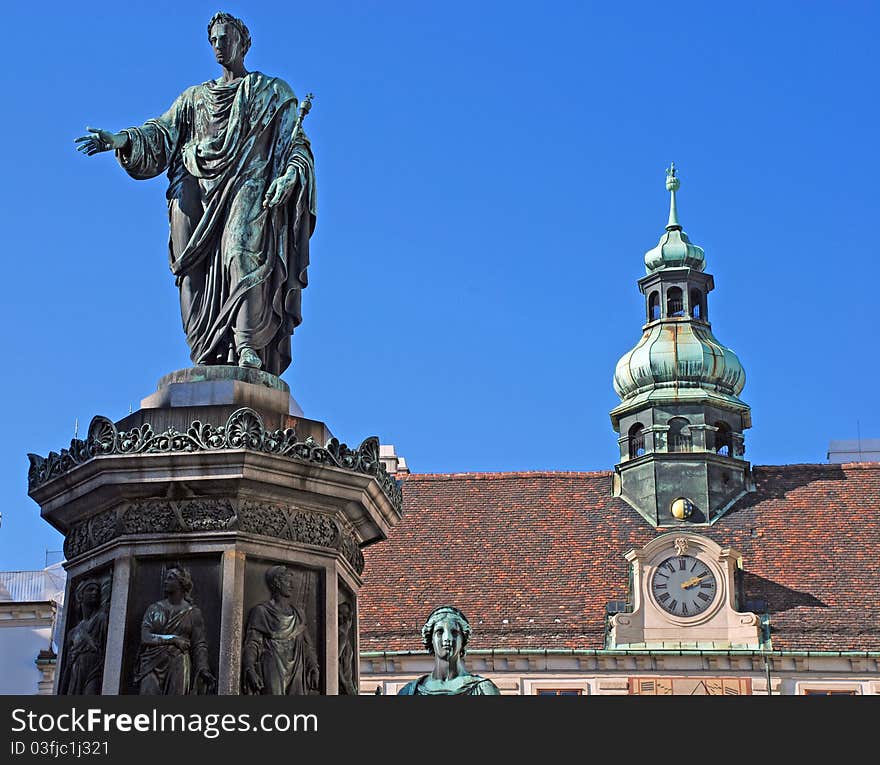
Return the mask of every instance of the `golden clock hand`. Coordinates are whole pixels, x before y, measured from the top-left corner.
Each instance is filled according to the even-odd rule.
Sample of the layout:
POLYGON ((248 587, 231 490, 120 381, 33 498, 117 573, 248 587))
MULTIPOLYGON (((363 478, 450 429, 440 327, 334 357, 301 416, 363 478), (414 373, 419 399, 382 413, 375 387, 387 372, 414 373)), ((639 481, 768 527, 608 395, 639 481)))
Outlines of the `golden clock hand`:
POLYGON ((701 576, 695 576, 681 583, 681 589, 689 589, 697 585, 701 582, 701 576))

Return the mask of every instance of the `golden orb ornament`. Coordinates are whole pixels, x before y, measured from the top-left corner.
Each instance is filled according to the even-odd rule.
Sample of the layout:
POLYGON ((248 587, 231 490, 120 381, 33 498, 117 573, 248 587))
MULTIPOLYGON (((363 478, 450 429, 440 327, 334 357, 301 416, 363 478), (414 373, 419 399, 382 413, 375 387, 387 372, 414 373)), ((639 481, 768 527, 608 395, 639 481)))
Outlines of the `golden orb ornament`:
POLYGON ((686 498, 676 498, 671 504, 671 513, 674 518, 678 520, 686 520, 692 516, 696 508, 692 501, 686 498))

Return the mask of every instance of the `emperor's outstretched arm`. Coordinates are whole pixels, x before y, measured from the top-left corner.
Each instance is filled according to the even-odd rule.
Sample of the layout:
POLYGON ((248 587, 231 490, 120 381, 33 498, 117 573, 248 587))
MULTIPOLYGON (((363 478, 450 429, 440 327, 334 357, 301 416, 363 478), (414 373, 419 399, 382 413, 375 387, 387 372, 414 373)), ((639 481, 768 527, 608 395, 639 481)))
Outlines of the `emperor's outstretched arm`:
POLYGON ((191 100, 189 89, 180 96, 164 114, 157 118, 148 120, 141 126, 127 128, 120 132, 127 138, 124 148, 116 148, 116 156, 119 163, 131 177, 139 180, 152 178, 167 170, 175 160, 178 154, 179 148, 186 139, 187 133, 188 115, 191 110, 191 100))

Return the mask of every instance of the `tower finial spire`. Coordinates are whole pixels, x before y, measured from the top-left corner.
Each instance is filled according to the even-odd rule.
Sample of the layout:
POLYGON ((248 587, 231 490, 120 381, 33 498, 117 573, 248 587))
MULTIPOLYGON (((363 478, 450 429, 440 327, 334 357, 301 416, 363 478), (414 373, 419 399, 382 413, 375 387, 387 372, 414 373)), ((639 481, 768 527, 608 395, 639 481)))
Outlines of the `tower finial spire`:
POLYGON ((677 218, 676 197, 676 192, 680 186, 680 182, 676 175, 674 162, 670 162, 670 166, 666 171, 667 178, 666 181, 666 188, 671 194, 669 219, 666 228, 668 230, 676 229, 680 230, 681 226, 677 218))

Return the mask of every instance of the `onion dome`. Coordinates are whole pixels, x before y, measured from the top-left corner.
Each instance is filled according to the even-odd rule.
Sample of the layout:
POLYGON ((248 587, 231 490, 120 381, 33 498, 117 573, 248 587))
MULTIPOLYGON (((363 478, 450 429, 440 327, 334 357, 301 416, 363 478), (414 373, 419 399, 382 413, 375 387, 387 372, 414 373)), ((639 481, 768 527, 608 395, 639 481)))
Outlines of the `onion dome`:
MULTIPOLYGON (((615 391, 629 406, 635 399, 654 400, 674 398, 679 400, 703 398, 736 399, 745 386, 745 372, 736 354, 716 340, 704 315, 705 304, 698 313, 692 305, 689 312, 680 304, 675 311, 670 308, 650 319, 638 344, 618 361, 613 380, 615 391)), ((699 284, 705 285, 708 275, 703 277, 704 251, 688 241, 678 222, 675 195, 680 185, 673 163, 667 171, 666 189, 672 193, 669 222, 660 244, 646 255, 648 274, 640 283, 659 277, 658 290, 665 289, 667 297, 675 290, 687 299, 699 284), (701 273, 699 277, 684 276, 665 269, 688 267, 701 273)), ((697 299, 702 292, 697 288, 697 299)))
POLYGON ((745 386, 745 371, 734 351, 724 346, 715 338, 707 324, 686 319, 672 319, 648 325, 639 343, 618 361, 613 380, 614 389, 623 400, 640 394, 672 389, 667 392, 679 398, 688 398, 683 389, 697 388, 727 396, 738 396, 745 386))
POLYGON ((687 267, 700 271, 705 268, 705 257, 704 250, 700 247, 691 243, 678 221, 676 203, 676 192, 680 186, 680 181, 675 175, 674 162, 667 171, 666 188, 671 194, 669 219, 666 229, 657 246, 647 252, 644 259, 647 273, 651 273, 664 268, 674 268, 687 267))
POLYGON ((705 271, 704 250, 690 243, 679 224, 676 207, 676 193, 680 184, 673 164, 666 172, 666 188, 671 194, 669 220, 660 243, 644 257, 648 272, 637 281, 645 302, 645 321, 638 344, 619 359, 614 372, 613 386, 622 401, 609 413, 617 438, 621 461, 615 467, 611 491, 656 528, 712 524, 755 487, 746 459, 743 431, 751 426, 750 407, 738 398, 746 383, 745 371, 736 354, 717 340, 709 322, 709 294, 714 288, 714 277, 705 271))

